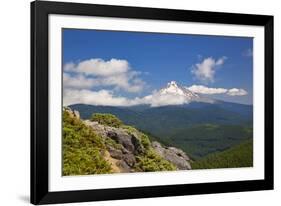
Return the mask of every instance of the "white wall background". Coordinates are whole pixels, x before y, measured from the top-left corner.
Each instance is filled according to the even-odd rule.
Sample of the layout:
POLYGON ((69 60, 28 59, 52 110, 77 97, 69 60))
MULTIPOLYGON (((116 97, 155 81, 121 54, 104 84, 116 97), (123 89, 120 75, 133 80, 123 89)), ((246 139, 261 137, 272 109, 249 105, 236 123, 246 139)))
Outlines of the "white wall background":
MULTIPOLYGON (((30 66, 30 19, 29 0, 14 0, 14 1, 2 0, 0 8, 0 61, 0 160, 0 205, 29 205, 29 146, 30 142, 29 137, 29 124, 30 118, 29 114, 30 66)), ((281 140, 280 114, 281 94, 279 90, 281 83, 280 79, 281 75, 281 62, 278 58, 281 51, 280 43, 281 39, 281 18, 280 7, 277 0, 258 0, 254 1, 238 0, 227 1, 223 0, 215 0, 209 1, 205 0, 182 1, 184 0, 137 0, 133 1, 127 0, 76 0, 81 2, 135 6, 198 10, 203 10, 227 12, 261 14, 275 15, 275 106, 275 149, 275 191, 266 191, 220 194, 188 196, 131 200, 110 201, 104 202, 68 204, 71 205, 120 205, 127 206, 132 205, 136 206, 141 205, 213 205, 220 206, 225 205, 232 206, 248 204, 257 206, 270 204, 277 205, 281 200, 281 170, 280 161, 281 151, 279 147, 281 140)))

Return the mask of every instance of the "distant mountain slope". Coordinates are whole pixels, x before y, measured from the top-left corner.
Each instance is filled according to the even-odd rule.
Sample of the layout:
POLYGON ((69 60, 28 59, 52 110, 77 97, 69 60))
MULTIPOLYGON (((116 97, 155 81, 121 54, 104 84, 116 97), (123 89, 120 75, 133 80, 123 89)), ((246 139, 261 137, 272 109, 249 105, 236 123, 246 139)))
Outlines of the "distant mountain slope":
POLYGON ((225 168, 246 167, 252 167, 253 165, 253 141, 251 140, 247 140, 242 143, 229 149, 222 152, 219 152, 211 154, 199 160, 192 163, 192 168, 195 169, 204 169, 221 168, 225 168))
POLYGON ((252 120, 252 106, 233 103, 229 103, 221 101, 215 104, 197 102, 193 102, 188 104, 180 105, 175 105, 156 107, 151 107, 147 105, 141 105, 126 107, 100 106, 81 104, 70 105, 69 107, 79 111, 82 118, 86 119, 90 118, 91 114, 97 112, 110 113, 116 115, 126 123, 133 123, 143 122, 143 120, 151 120, 156 119, 159 121, 165 122, 168 125, 175 126, 183 124, 215 123, 222 124, 242 124, 249 123, 251 126, 252 120))
POLYGON ((194 158, 200 158, 205 156, 211 153, 218 152, 222 151, 234 145, 239 144, 244 141, 252 138, 252 129, 249 127, 241 125, 231 125, 209 124, 199 124, 176 130, 172 130, 168 132, 166 136, 171 137, 163 140, 182 149, 186 152, 190 154, 194 158))

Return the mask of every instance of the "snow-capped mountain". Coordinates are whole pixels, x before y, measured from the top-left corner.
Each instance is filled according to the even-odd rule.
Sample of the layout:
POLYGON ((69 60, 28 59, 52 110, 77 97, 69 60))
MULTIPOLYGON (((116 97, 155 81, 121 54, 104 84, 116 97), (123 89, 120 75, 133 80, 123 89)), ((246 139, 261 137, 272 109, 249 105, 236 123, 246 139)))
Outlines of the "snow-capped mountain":
POLYGON ((166 87, 159 90, 159 93, 162 95, 170 95, 168 94, 184 97, 188 100, 191 101, 199 100, 200 98, 201 97, 197 94, 189 90, 188 89, 178 85, 176 81, 172 81, 168 83, 166 87))
POLYGON ((214 103, 215 101, 215 100, 202 96, 196 93, 191 91, 187 88, 178 84, 176 81, 172 81, 168 83, 166 87, 159 90, 158 93, 160 95, 170 95, 175 97, 179 96, 178 97, 185 100, 185 103, 196 102, 214 103))

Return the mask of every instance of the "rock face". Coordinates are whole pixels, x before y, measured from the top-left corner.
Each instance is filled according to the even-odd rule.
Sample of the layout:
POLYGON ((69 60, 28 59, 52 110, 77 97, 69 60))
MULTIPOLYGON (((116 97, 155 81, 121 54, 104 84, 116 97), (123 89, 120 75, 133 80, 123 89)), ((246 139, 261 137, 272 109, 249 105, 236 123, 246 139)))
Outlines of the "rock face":
POLYGON ((164 147, 158 142, 154 141, 153 143, 152 141, 152 146, 158 154, 164 158, 165 159, 172 163, 180 170, 187 170, 191 169, 190 161, 191 161, 189 157, 181 150, 177 148, 173 147, 164 147))
POLYGON ((140 139, 137 134, 129 134, 125 129, 112 127, 99 124, 100 123, 88 120, 85 120, 84 123, 89 126, 93 128, 97 134, 98 134, 105 138, 109 137, 110 138, 116 142, 120 144, 128 151, 134 154, 139 154, 143 152, 144 152, 144 150, 143 146, 140 141, 140 139))
POLYGON ((116 159, 119 160, 117 164, 124 171, 132 172, 134 170, 130 169, 135 165, 136 162, 135 155, 141 154, 141 152, 144 152, 143 147, 140 142, 139 138, 134 135, 129 134, 125 129, 112 127, 99 124, 100 123, 88 120, 85 120, 84 123, 92 128, 98 134, 104 138, 109 138, 115 141, 120 147, 118 149, 111 146, 108 146, 108 153, 109 151, 111 157, 116 159))
POLYGON ((133 153, 135 151, 135 147, 132 141, 132 136, 131 136, 127 133, 121 130, 110 130, 107 132, 107 136, 115 141, 120 144, 123 145, 124 148, 133 153))

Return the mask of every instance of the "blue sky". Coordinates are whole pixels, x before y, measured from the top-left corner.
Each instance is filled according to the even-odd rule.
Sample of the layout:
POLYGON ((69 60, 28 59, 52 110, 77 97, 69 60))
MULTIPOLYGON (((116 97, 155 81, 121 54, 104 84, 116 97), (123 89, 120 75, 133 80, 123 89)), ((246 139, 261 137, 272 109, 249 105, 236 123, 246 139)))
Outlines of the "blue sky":
MULTIPOLYGON (((252 50, 253 46, 252 38, 249 38, 197 35, 132 32, 102 31, 91 30, 63 29, 63 38, 64 90, 68 89, 75 93, 69 92, 69 95, 74 95, 79 96, 79 91, 84 95, 96 92, 104 91, 103 98, 107 95, 125 100, 148 95, 165 86, 169 82, 173 80, 184 86, 194 89, 203 95, 222 100, 247 104, 252 104, 253 64, 252 50), (126 83, 113 82, 114 75, 126 83), (101 69, 110 71, 105 75, 101 69)), ((88 101, 83 97, 84 104, 88 101)))

